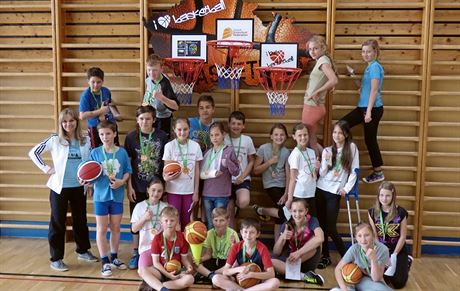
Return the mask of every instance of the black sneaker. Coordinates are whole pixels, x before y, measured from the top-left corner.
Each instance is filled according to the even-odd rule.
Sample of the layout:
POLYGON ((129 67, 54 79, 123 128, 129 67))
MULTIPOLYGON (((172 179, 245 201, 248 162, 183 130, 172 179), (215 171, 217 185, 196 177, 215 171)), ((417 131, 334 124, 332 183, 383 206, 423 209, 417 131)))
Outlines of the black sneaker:
POLYGON ((320 262, 318 264, 317 268, 320 269, 324 269, 332 263, 330 257, 322 257, 320 262))
POLYGON ((256 214, 261 221, 270 221, 270 216, 264 215, 259 214, 258 209, 260 208, 257 204, 253 204, 255 205, 252 205, 252 207, 254 210, 256 214))
POLYGON ((380 182, 385 180, 385 178, 382 170, 378 172, 374 171, 368 176, 363 178, 362 180, 366 183, 375 183, 380 182))
POLYGON ((312 271, 308 271, 305 275, 303 279, 306 283, 315 284, 321 286, 323 286, 324 282, 324 278, 320 275, 315 273, 312 271))

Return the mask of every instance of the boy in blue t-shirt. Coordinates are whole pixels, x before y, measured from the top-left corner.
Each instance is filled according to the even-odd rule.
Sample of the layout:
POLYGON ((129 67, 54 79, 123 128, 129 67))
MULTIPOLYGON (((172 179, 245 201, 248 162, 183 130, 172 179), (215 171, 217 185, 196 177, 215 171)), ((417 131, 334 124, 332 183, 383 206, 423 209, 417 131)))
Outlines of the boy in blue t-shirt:
POLYGON ((213 115, 215 111, 215 103, 213 97, 209 95, 203 95, 199 97, 197 104, 199 117, 189 117, 190 127, 189 138, 195 141, 199 144, 203 154, 211 147, 211 143, 209 133, 209 129, 210 125, 214 122, 213 115))
POLYGON ((102 141, 103 145, 92 150, 89 158, 102 164, 103 172, 94 182, 94 192, 93 197, 97 228, 97 245, 101 259, 102 265, 102 276, 112 276, 112 266, 122 270, 128 267, 117 257, 120 234, 120 227, 123 211, 123 202, 125 189, 125 185, 129 178, 132 170, 129 158, 125 149, 114 144, 115 137, 117 136, 116 125, 106 120, 102 120, 97 127, 99 136, 102 141), (110 260, 108 256, 109 248, 109 244, 106 238, 108 223, 110 226, 110 260))
MULTIPOLYGON (((112 121, 115 125, 117 120, 121 121, 122 119, 115 105, 109 105, 112 101, 111 96, 111 92, 108 88, 103 87, 104 77, 104 73, 99 67, 93 67, 88 69, 87 74, 87 78, 89 87, 84 90, 80 96, 79 115, 80 120, 87 119, 88 129, 88 135, 90 136, 91 144, 91 148, 95 148, 102 145, 101 141, 98 134, 97 127, 101 120, 105 120, 112 121)), ((115 139, 115 144, 119 145, 118 134, 115 139)))

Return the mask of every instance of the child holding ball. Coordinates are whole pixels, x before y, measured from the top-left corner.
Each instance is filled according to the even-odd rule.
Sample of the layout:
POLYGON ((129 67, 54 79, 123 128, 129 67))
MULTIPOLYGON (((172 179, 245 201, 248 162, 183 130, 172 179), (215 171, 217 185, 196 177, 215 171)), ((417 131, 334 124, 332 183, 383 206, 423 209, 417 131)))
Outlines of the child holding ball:
POLYGON ((197 142, 189 139, 189 135, 190 125, 188 119, 182 118, 177 118, 173 127, 176 138, 166 144, 164 151, 163 160, 166 165, 172 162, 178 162, 181 166, 181 171, 172 173, 163 173, 163 177, 166 183, 166 188, 168 204, 172 205, 178 210, 180 217, 179 221, 182 229, 190 222, 190 217, 193 206, 199 202, 199 163, 203 158, 200 146, 197 142))
POLYGON ((353 286, 357 290, 388 291, 392 289, 387 286, 383 280, 384 268, 389 259, 388 248, 383 244, 377 241, 372 229, 370 225, 366 223, 360 223, 355 227, 355 231, 357 243, 351 246, 335 268, 335 277, 340 287, 332 289, 334 291, 347 291, 349 290, 342 276, 342 268, 349 263, 353 263, 357 265, 363 274, 361 280, 353 286))
POLYGON ((193 285, 194 279, 192 275, 193 267, 189 259, 188 254, 189 246, 182 232, 176 230, 179 219, 178 211, 174 207, 168 206, 160 212, 160 220, 163 231, 154 236, 151 246, 151 250, 153 263, 153 267, 149 272, 150 276, 142 278, 146 281, 141 284, 142 289, 147 284, 156 290, 165 291, 172 289, 185 289, 193 285), (165 265, 172 260, 179 261, 185 267, 186 271, 182 273, 169 272, 165 269, 165 265))
POLYGON ((396 190, 394 184, 390 182, 382 182, 379 188, 374 208, 368 209, 369 221, 375 236, 379 241, 387 246, 391 255, 391 263, 393 266, 391 274, 388 269, 385 275, 385 281, 396 289, 404 288, 408 279, 409 265, 409 257, 406 246, 407 222, 408 212, 404 209, 396 204, 396 190))

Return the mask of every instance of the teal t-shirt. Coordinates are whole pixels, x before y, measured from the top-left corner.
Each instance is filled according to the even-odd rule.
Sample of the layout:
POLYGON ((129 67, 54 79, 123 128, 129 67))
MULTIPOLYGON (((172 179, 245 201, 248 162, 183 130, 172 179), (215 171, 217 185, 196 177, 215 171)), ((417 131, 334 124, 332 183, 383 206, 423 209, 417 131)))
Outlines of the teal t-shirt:
POLYGON ((69 147, 69 151, 67 159, 65 171, 63 181, 63 188, 72 188, 81 186, 77 178, 77 173, 78 167, 82 161, 82 157, 80 151, 80 143, 76 140, 71 140, 69 147))
POLYGON ((367 108, 370 96, 371 88, 371 82, 374 78, 379 80, 379 86, 375 102, 374 103, 374 107, 379 107, 383 106, 381 95, 382 83, 383 85, 384 72, 383 68, 378 61, 374 61, 368 65, 363 74, 361 85, 360 97, 358 107, 367 108))
POLYGON ((116 189, 110 188, 110 182, 109 177, 111 170, 117 179, 122 179, 125 173, 132 173, 131 164, 127 153, 125 149, 119 146, 115 154, 106 152, 104 157, 102 149, 103 145, 91 151, 90 159, 102 163, 103 171, 99 178, 94 181, 94 190, 93 199, 97 202, 101 202, 112 201, 122 203, 124 198, 125 186, 121 186, 116 189))

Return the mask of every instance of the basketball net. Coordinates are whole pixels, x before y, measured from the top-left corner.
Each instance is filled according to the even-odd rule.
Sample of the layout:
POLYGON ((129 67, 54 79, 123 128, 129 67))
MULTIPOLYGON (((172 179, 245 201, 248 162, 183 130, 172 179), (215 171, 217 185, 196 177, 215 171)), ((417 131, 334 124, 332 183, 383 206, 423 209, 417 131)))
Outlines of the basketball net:
POLYGON ((285 105, 288 99, 288 93, 295 83, 295 82, 299 77, 302 69, 294 68, 272 67, 257 67, 259 73, 258 75, 260 83, 266 92, 268 99, 270 107, 270 111, 272 116, 285 116, 285 105))
POLYGON ((215 41, 208 41, 208 48, 210 63, 214 63, 217 71, 218 79, 218 89, 239 89, 240 80, 244 67, 244 60, 246 55, 252 50, 253 44, 252 42, 225 40, 219 40, 215 41))
POLYGON ((192 104, 192 99, 193 89, 196 82, 199 76, 204 65, 204 59, 194 59, 172 58, 166 58, 164 62, 164 72, 171 82, 172 88, 178 99, 181 104, 192 104))

